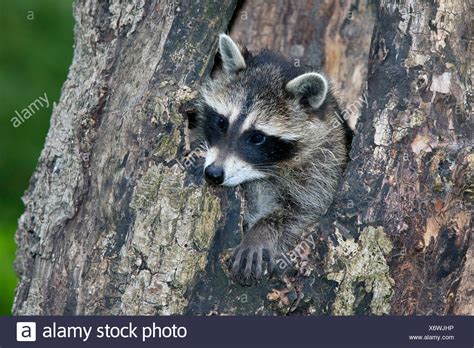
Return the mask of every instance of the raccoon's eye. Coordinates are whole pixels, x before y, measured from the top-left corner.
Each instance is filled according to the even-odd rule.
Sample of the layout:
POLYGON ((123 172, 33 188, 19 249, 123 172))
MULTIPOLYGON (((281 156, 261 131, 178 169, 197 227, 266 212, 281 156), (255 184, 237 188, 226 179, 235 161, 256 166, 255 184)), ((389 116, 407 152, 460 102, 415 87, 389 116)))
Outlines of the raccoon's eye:
POLYGON ((260 145, 264 143, 266 141, 266 137, 264 133, 257 131, 252 134, 250 138, 250 142, 255 145, 260 145))
POLYGON ((218 121, 217 119, 217 124, 219 128, 223 131, 226 131, 227 127, 227 120, 223 117, 219 116, 218 121))

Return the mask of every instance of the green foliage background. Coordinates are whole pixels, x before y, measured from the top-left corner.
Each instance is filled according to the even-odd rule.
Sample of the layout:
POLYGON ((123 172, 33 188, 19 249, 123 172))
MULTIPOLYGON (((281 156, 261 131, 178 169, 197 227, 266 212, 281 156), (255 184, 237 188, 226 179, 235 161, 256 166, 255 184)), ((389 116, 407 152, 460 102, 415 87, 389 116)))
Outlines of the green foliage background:
POLYGON ((13 265, 15 250, 14 234, 17 227, 17 221, 24 209, 20 199, 27 187, 42 148, 49 125, 53 102, 58 102, 61 87, 67 76, 68 68, 72 60, 73 46, 73 31, 72 0, 8 0, 0 2, 0 315, 10 315, 16 281, 13 265), (17 128, 13 127, 11 120, 15 115, 15 109, 19 112, 46 92, 50 104, 48 108, 42 108, 17 128))

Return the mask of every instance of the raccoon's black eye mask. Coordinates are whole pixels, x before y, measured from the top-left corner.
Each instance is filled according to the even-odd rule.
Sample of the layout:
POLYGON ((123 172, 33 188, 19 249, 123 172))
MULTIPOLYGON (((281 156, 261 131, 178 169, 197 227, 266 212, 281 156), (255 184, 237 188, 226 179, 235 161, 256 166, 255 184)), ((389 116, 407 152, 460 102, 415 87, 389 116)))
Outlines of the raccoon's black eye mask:
POLYGON ((298 149, 296 141, 291 141, 283 139, 279 137, 266 134, 262 132, 254 129, 245 131, 241 136, 241 141, 239 141, 239 150, 238 148, 239 157, 252 164, 269 166, 290 159, 296 155, 298 149))
POLYGON ((267 138, 266 134, 260 131, 254 131, 251 135, 249 139, 252 144, 257 145, 257 146, 262 145, 266 142, 267 138))
POLYGON ((210 147, 215 146, 219 147, 221 146, 226 148, 239 157, 252 164, 271 165, 287 160, 295 156, 297 152, 297 142, 283 139, 277 136, 273 136, 256 129, 249 129, 240 134, 235 129, 229 133, 229 124, 228 119, 222 116, 211 107, 206 105, 202 112, 202 119, 201 128, 205 138, 210 147))
POLYGON ((224 133, 226 132, 228 127, 228 123, 227 119, 219 115, 218 114, 216 121, 218 126, 224 133))
POLYGON ((205 106, 203 112, 203 121, 201 125, 205 138, 209 144, 211 146, 215 145, 226 133, 228 129, 229 124, 227 119, 221 115, 209 106, 205 106))

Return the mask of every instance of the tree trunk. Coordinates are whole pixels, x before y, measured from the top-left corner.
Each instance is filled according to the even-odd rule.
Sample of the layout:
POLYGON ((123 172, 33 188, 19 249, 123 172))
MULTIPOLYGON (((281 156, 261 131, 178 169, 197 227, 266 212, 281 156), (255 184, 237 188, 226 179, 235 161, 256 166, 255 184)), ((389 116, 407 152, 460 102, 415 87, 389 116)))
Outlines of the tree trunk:
POLYGON ((338 281, 336 299, 332 306, 333 313, 375 313, 439 315, 454 314, 473 314, 472 294, 473 282, 472 264, 471 219, 468 201, 473 189, 469 187, 474 163, 471 151, 472 75, 469 19, 472 14, 466 1, 443 1, 422 5, 407 1, 380 1, 369 57, 368 90, 368 103, 359 120, 351 154, 352 159, 333 208, 321 222, 321 231, 335 239, 336 243, 330 243, 325 265, 329 278, 338 281))
POLYGON ((470 236, 470 215, 467 208, 468 176, 474 162, 469 152, 469 119, 472 98, 469 60, 468 3, 442 1, 421 7, 410 2, 380 3, 374 18, 371 5, 346 1, 245 2, 234 15, 233 30, 252 49, 268 46, 305 63, 324 67, 340 89, 346 115, 354 120, 360 106, 364 106, 351 153, 352 158, 332 208, 313 231, 309 230, 293 254, 285 258, 290 265, 255 287, 242 287, 230 281, 223 266, 227 249, 236 245, 240 237, 240 203, 238 190, 212 189, 202 183, 202 157, 199 149, 190 151, 183 109, 195 96, 199 81, 212 70, 218 32, 226 31, 237 4, 235 0, 161 4, 157 1, 123 5, 117 1, 75 3, 76 42, 74 59, 58 105, 54 109, 45 146, 24 199, 26 209, 18 224, 16 269, 20 278, 13 310, 15 314, 379 314, 423 314, 472 313, 472 250, 468 251, 470 236), (375 27, 367 66, 368 41, 375 18, 375 27))
POLYGON ((133 5, 116 1, 76 1, 74 14, 76 22, 74 59, 58 106, 54 109, 45 147, 24 199, 26 211, 21 218, 17 237, 18 249, 16 268, 20 278, 13 310, 18 314, 166 314, 183 312, 187 304, 186 292, 197 272, 204 270, 214 234, 214 224, 221 216, 225 204, 204 185, 196 185, 179 164, 185 145, 184 128, 185 119, 177 108, 195 96, 194 85, 212 68, 218 34, 225 31, 235 9, 236 0, 184 2, 135 1, 133 5))

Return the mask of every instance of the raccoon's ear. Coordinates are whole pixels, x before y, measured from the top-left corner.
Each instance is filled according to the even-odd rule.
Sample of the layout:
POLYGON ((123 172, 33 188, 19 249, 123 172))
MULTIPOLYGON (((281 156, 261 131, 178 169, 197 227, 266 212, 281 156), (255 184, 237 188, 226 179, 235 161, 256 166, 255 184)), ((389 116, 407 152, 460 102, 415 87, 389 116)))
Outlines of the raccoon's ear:
POLYGON ((326 98, 328 90, 328 83, 325 77, 318 73, 310 72, 301 75, 293 79, 286 84, 285 89, 292 94, 297 97, 301 100, 305 100, 309 103, 311 107, 318 108, 322 105, 326 98))
POLYGON ((238 46, 228 35, 224 34, 220 34, 219 39, 219 51, 222 59, 224 71, 228 73, 235 73, 246 68, 245 60, 238 46))

